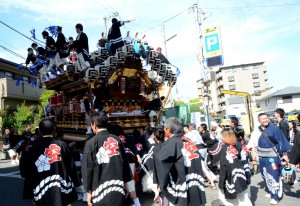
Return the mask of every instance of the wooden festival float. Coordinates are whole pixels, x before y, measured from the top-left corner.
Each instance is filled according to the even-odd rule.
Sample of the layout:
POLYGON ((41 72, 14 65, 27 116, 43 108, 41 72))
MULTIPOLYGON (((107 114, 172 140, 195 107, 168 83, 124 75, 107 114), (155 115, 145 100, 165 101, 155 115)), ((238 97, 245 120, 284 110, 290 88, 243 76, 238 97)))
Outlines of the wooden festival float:
MULTIPOLYGON (((80 72, 76 66, 76 53, 70 54, 75 56, 75 62, 64 65, 64 72, 56 78, 44 83, 47 90, 54 90, 58 93, 50 98, 50 103, 57 126, 64 134, 64 138, 70 140, 83 140, 87 138, 86 133, 87 126, 86 121, 86 111, 84 105, 85 98, 90 100, 92 112, 96 107, 109 113, 109 123, 122 125, 126 133, 130 133, 135 129, 150 125, 149 116, 142 113, 143 107, 152 100, 154 95, 159 96, 164 93, 165 85, 170 86, 168 94, 172 87, 176 82, 176 76, 170 65, 163 63, 160 59, 156 57, 156 51, 145 41, 137 40, 132 43, 127 43, 121 48, 119 48, 114 56, 110 55, 108 43, 102 48, 92 53, 89 62, 91 67, 80 72)), ((103 40, 99 40, 100 45, 103 44, 103 40)))

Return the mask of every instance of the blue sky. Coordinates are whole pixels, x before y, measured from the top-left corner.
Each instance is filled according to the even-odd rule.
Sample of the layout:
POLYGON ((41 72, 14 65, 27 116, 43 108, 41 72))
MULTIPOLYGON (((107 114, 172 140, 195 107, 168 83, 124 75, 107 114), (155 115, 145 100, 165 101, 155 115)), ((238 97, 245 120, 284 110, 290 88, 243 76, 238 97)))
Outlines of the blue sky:
MULTIPOLYGON (((103 17, 108 16, 111 12, 118 11, 122 20, 134 18, 137 20, 122 27, 123 38, 129 30, 133 36, 138 31, 140 37, 146 33, 146 40, 154 47, 161 46, 164 53, 163 36, 161 23, 173 16, 187 9, 198 2, 200 7, 213 14, 203 22, 204 26, 220 25, 221 31, 225 66, 264 61, 268 69, 269 84, 274 87, 273 91, 288 86, 300 86, 298 64, 300 57, 299 47, 300 43, 300 2, 295 0, 274 1, 270 0, 261 1, 257 0, 184 0, 154 0, 150 1, 134 0, 71 0, 53 0, 49 1, 41 0, 29 0, 25 1, 15 0, 0 0, 0 20, 29 36, 31 28, 35 28, 37 38, 42 40, 41 33, 45 28, 51 25, 58 25, 63 27, 63 32, 66 37, 72 36, 77 37, 74 27, 76 23, 82 23, 89 38, 90 52, 96 48, 96 43, 104 29, 103 17)), ((187 10, 178 16, 165 23, 166 39, 176 34, 178 35, 167 43, 167 51, 170 62, 180 68, 181 74, 177 85, 178 93, 175 88, 172 92, 172 97, 176 99, 185 99, 193 98, 198 96, 196 80, 200 78, 200 66, 197 60, 197 35, 194 14, 187 10)), ((0 44, 26 57, 26 51, 32 42, 0 24, 0 44)), ((16 62, 21 64, 22 60, 6 52, 0 48, 0 57, 16 62)))

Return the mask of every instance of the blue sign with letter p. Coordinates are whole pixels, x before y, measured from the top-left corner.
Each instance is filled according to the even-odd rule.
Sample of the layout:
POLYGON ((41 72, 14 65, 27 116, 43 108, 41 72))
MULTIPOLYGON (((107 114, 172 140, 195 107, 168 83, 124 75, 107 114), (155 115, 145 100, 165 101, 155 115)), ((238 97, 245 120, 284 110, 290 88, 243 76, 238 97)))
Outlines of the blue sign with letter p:
POLYGON ((213 52, 220 50, 220 45, 219 36, 216 32, 215 34, 213 34, 205 36, 205 43, 206 53, 213 52))

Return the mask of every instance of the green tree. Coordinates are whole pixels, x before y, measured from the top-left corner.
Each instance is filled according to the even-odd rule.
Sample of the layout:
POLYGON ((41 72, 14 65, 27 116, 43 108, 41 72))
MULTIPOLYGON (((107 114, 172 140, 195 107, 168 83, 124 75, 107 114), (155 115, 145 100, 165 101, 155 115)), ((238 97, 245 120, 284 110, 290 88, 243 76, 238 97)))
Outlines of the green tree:
POLYGON ((9 113, 9 109, 10 109, 8 105, 7 105, 4 110, 0 110, 1 126, 2 130, 8 128, 13 127, 15 123, 15 119, 14 119, 12 114, 9 113))
POLYGON ((44 90, 42 94, 39 99, 40 101, 40 103, 37 108, 38 110, 38 114, 37 112, 34 116, 34 121, 32 125, 32 130, 34 130, 39 124, 44 114, 44 109, 50 97, 54 95, 55 93, 56 95, 56 91, 54 90, 44 90))
POLYGON ((204 111, 200 109, 202 106, 203 105, 199 98, 193 98, 195 99, 190 99, 189 102, 190 112, 202 112, 204 111))
POLYGON ((41 106, 42 108, 40 109, 43 109, 46 105, 50 97, 54 95, 55 93, 56 95, 56 91, 54 90, 44 90, 42 94, 39 99, 40 99, 41 106))
POLYGON ((173 100, 174 104, 174 108, 175 106, 179 106, 184 104, 186 103, 180 100, 178 102, 177 100, 173 100))
POLYGON ((27 106, 24 101, 22 104, 17 106, 17 110, 14 113, 14 118, 15 122, 14 124, 15 130, 19 133, 23 130, 24 130, 27 124, 32 124, 34 120, 34 113, 35 107, 33 106, 27 106))

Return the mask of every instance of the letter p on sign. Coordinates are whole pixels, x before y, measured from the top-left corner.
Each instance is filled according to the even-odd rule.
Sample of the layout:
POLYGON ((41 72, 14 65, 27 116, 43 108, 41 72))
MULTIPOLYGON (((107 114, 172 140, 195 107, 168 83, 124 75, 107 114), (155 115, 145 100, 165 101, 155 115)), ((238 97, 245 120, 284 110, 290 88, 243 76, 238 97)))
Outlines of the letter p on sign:
POLYGON ((210 34, 212 35, 205 36, 205 43, 206 53, 212 52, 220 50, 220 46, 218 34, 210 34))

